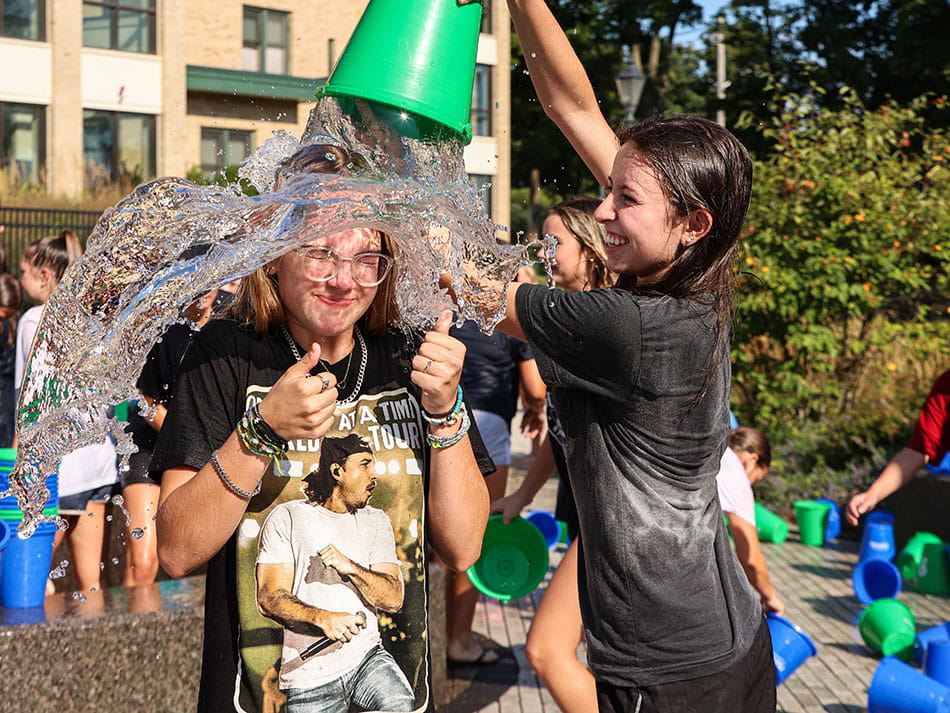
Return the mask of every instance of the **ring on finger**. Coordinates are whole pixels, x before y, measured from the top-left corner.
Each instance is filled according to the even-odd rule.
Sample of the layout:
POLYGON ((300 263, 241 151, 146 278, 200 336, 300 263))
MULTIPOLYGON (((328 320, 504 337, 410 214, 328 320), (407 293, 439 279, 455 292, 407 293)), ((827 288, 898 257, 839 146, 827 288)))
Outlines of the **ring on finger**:
POLYGON ((330 382, 321 374, 319 373, 315 375, 322 383, 322 388, 320 393, 327 391, 330 387, 330 382))
POLYGON ((423 371, 424 375, 429 373, 429 369, 432 365, 434 360, 430 359, 429 359, 424 368, 423 371))

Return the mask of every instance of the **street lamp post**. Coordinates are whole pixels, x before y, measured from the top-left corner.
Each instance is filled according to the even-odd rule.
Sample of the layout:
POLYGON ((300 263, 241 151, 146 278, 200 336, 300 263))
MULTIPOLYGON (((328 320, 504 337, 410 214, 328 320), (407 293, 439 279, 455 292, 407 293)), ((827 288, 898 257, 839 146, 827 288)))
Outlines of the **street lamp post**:
POLYGON ((630 125, 634 122, 636 113, 647 78, 639 66, 630 55, 629 48, 624 46, 624 64, 616 78, 616 83, 619 96, 625 110, 625 124, 630 125))

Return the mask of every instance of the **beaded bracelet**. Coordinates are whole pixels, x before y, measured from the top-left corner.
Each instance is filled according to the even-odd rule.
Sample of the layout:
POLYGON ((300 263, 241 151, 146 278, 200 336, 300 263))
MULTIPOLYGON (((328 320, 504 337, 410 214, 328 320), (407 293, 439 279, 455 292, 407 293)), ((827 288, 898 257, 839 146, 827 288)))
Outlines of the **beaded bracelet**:
MULTIPOLYGON (((266 424, 260 416, 255 405, 245 413, 237 425, 237 433, 242 443, 250 453, 271 458, 276 462, 285 454, 289 444, 282 438, 277 444, 261 433, 260 424, 266 424)), ((268 425, 267 429, 274 435, 272 430, 268 425)))
POLYGON ((459 442, 467 433, 471 424, 467 409, 463 404, 458 414, 460 418, 461 423, 457 431, 452 435, 443 437, 427 433, 427 442, 433 448, 446 448, 459 442))
POLYGON ((455 424, 463 407, 463 394, 461 385, 457 385, 457 394, 455 403, 452 409, 447 412, 440 414, 430 414, 423 407, 422 414, 425 421, 430 424, 436 426, 451 425, 455 424))
POLYGON ((233 482, 226 473, 222 466, 218 457, 217 451, 213 451, 211 455, 211 462, 217 474, 227 488, 231 492, 245 500, 249 500, 259 493, 262 487, 262 480, 258 481, 256 488, 251 492, 245 491, 233 482))

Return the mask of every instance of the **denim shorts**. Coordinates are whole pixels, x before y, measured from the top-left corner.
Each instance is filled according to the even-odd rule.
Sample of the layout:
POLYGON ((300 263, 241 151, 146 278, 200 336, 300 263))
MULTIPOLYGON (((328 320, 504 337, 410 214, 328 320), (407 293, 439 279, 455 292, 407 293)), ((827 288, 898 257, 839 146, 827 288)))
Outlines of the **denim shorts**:
POLYGON ((108 502, 117 490, 117 484, 113 483, 78 493, 62 496, 60 500, 60 514, 67 515, 80 515, 84 513, 89 504, 94 504, 108 502))
POLYGON ((510 423, 500 416, 492 412, 476 409, 472 409, 472 415, 475 420, 479 433, 490 455, 496 466, 508 466, 511 462, 511 440, 510 423))

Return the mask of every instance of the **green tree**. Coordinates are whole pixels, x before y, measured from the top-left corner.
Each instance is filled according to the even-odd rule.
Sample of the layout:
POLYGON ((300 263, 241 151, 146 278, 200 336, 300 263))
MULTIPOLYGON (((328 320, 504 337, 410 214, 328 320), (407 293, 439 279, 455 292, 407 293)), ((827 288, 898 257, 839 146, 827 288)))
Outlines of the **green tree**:
MULTIPOLYGON (((644 116, 666 109, 670 92, 676 95, 670 73, 675 63, 676 33, 681 29, 696 25, 701 19, 701 7, 693 0, 592 0, 588 2, 553 0, 551 7, 587 70, 605 115, 619 129, 623 124, 624 112, 616 93, 615 80, 623 61, 623 46, 632 47, 637 55, 643 58, 644 71, 649 77, 637 115, 644 116)), ((511 86, 512 106, 512 184, 517 187, 529 185, 531 170, 540 170, 542 185, 552 192, 563 195, 581 192, 593 193, 598 188, 589 172, 557 129, 546 117, 536 98, 517 38, 513 37, 511 86)))
MULTIPOLYGON (((948 114, 946 97, 923 96, 902 106, 892 100, 870 111, 850 88, 839 91, 840 110, 819 107, 820 88, 805 94, 777 94, 771 109, 775 116, 761 131, 774 150, 756 162, 752 204, 739 256, 739 286, 734 336, 734 406, 741 421, 758 425, 780 443, 792 438, 798 447, 798 467, 805 475, 845 468, 904 436, 926 390, 944 364, 950 329, 950 177, 950 143, 947 130, 930 126, 923 117, 948 114)), ((757 120, 748 113, 739 123, 745 129, 757 120)))

